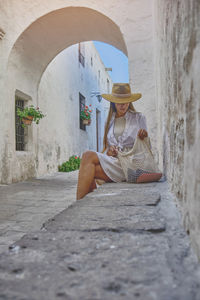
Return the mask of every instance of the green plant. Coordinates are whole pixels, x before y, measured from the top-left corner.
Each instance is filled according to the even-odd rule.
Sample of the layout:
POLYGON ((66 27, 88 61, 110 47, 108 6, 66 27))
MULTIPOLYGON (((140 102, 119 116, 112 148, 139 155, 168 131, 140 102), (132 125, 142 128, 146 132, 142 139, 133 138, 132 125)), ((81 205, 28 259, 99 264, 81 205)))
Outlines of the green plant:
POLYGON ((58 171, 63 172, 68 172, 72 171, 77 170, 80 168, 80 164, 81 160, 79 156, 74 155, 70 157, 68 161, 65 162, 58 166, 58 171))
POLYGON ((22 110, 18 108, 17 111, 17 115, 20 117, 21 121, 24 117, 25 120, 27 117, 32 116, 33 117, 33 121, 35 121, 37 125, 38 124, 39 124, 40 119, 41 119, 46 116, 39 110, 39 107, 36 108, 32 105, 28 106, 30 107, 26 107, 22 110))
POLYGON ((91 118, 91 114, 92 112, 91 107, 91 103, 90 106, 89 104, 90 108, 86 105, 83 110, 81 110, 80 116, 81 120, 90 120, 91 118))

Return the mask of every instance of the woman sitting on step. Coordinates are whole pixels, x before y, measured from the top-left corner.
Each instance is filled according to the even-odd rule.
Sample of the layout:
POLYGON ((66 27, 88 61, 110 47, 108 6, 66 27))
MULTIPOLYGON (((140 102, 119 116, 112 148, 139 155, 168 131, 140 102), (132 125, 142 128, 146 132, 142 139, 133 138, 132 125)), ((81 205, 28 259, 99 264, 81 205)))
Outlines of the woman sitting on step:
POLYGON ((131 92, 130 85, 126 83, 113 83, 112 94, 104 94, 101 96, 110 102, 110 108, 105 128, 103 144, 104 142, 104 148, 102 153, 91 151, 83 152, 79 173, 77 189, 77 200, 81 199, 87 194, 96 188, 96 179, 100 179, 106 182, 118 182, 127 181, 118 158, 118 150, 128 151, 132 148, 137 136, 142 140, 148 136, 145 116, 141 113, 135 110, 132 103, 133 102, 141 98, 141 94, 132 94, 131 92))

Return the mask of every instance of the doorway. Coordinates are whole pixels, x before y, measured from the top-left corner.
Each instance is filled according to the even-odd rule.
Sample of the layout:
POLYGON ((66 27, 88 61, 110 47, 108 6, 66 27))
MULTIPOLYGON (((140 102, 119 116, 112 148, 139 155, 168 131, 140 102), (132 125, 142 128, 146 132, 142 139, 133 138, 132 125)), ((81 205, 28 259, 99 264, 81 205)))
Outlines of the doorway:
POLYGON ((96 148, 97 152, 100 152, 101 150, 101 113, 97 108, 96 111, 96 148))

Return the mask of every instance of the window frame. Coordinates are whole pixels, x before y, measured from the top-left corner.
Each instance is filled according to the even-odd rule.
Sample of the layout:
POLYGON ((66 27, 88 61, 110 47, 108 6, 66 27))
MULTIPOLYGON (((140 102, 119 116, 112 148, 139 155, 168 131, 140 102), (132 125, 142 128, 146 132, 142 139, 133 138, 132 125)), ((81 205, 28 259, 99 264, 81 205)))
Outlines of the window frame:
POLYGON ((24 107, 25 107, 32 103, 32 97, 28 95, 17 89, 15 91, 15 98, 14 102, 15 108, 15 151, 17 151, 19 153, 24 153, 29 150, 31 150, 33 145, 32 142, 32 138, 30 138, 31 128, 28 128, 28 126, 22 127, 22 121, 20 121, 21 127, 23 128, 24 136, 24 145, 23 149, 19 149, 18 150, 16 138, 17 140, 16 133, 17 129, 16 128, 16 122, 17 120, 19 124, 19 120, 17 114, 16 101, 20 100, 24 102, 24 107))
POLYGON ((24 109, 25 105, 25 100, 20 98, 21 97, 16 96, 15 99, 15 150, 18 151, 25 151, 25 129, 26 128, 22 127, 23 123, 20 119, 20 118, 17 114, 17 110, 18 108, 22 110, 24 109))
POLYGON ((81 112, 83 107, 85 107, 85 103, 86 99, 79 91, 79 121, 80 119, 79 127, 81 130, 86 131, 86 125, 83 124, 83 121, 80 117, 81 112))

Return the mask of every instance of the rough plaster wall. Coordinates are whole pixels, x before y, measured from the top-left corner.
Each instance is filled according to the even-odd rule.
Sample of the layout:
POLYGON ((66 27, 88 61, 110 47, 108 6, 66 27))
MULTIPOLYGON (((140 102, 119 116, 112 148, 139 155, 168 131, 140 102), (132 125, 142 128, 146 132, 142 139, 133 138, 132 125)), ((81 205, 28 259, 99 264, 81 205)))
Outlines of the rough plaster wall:
POLYGON ((200 195, 200 157, 199 152, 200 142, 200 104, 199 100, 200 90, 199 77, 200 79, 200 2, 197 0, 180 1, 158 0, 155 3, 155 9, 157 45, 157 80, 159 116, 159 123, 158 130, 160 137, 159 149, 164 161, 164 167, 172 189, 179 200, 179 203, 182 210, 184 224, 187 231, 191 236, 192 242, 200 259, 200 203, 199 199, 200 195))
POLYGON ((134 15, 131 19, 128 16, 127 19, 126 30, 131 24, 131 31, 132 35, 128 50, 129 60, 129 64, 130 82, 132 87, 132 91, 142 93, 142 98, 138 101, 134 103, 134 105, 137 111, 140 111, 145 114, 147 121, 147 125, 151 142, 156 159, 158 159, 157 148, 156 150, 157 138, 157 120, 156 113, 155 90, 155 72, 154 51, 153 28, 153 2, 150 0, 146 1, 134 0, 134 15))
POLYGON ((90 92, 107 92, 107 78, 111 87, 112 82, 109 74, 105 71, 105 67, 102 62, 97 51, 92 42, 84 42, 85 62, 85 68, 78 62, 78 44, 74 45, 68 48, 58 55, 51 63, 46 70, 41 81, 39 91, 39 107, 46 112, 46 116, 41 122, 38 132, 38 166, 37 175, 44 174, 48 172, 57 171, 58 165, 69 159, 70 155, 80 155, 88 149, 96 151, 96 108, 100 111, 101 118, 100 133, 102 141, 103 139, 104 125, 107 112, 103 110, 109 106, 107 101, 98 102, 96 96, 92 97, 90 92), (79 126, 79 92, 85 97, 86 105, 92 104, 92 122, 90 126, 86 126, 86 131, 81 130, 79 126), (100 80, 98 80, 98 73, 100 70, 100 80), (93 60, 93 65, 91 65, 91 56, 93 60))

